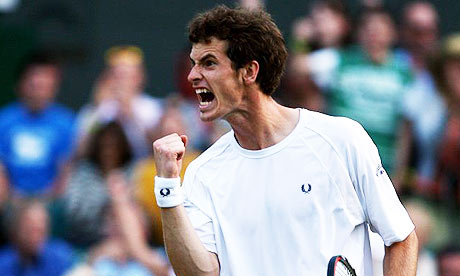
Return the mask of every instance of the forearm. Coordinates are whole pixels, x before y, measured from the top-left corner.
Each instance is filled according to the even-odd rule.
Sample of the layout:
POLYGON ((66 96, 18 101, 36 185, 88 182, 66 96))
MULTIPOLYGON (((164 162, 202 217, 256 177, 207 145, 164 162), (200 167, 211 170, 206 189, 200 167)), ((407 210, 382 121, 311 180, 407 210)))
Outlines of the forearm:
POLYGON ((166 249, 171 263, 177 276, 215 276, 219 275, 219 264, 216 255, 210 252, 204 247, 194 229, 184 209, 183 204, 172 208, 162 208, 161 211, 164 237, 166 249))
POLYGON ((400 242, 395 243, 390 246, 385 248, 384 269, 384 276, 415 276, 416 274, 417 261, 418 251, 418 242, 417 237, 414 230, 406 239, 400 242))
POLYGON ((145 234, 140 221, 138 214, 135 210, 135 206, 130 202, 128 198, 121 199, 117 199, 117 201, 114 200, 113 208, 115 215, 116 221, 120 227, 120 231, 129 251, 136 259, 140 259, 147 254, 150 250, 147 245, 147 241, 144 235, 145 234))
POLYGON ((118 173, 111 173, 107 179, 112 201, 112 206, 117 224, 126 248, 131 256, 142 264, 157 276, 165 276, 169 274, 170 267, 166 260, 159 254, 149 248, 145 234, 140 213, 135 203, 130 201, 129 194, 127 190, 125 181, 122 175, 118 173))

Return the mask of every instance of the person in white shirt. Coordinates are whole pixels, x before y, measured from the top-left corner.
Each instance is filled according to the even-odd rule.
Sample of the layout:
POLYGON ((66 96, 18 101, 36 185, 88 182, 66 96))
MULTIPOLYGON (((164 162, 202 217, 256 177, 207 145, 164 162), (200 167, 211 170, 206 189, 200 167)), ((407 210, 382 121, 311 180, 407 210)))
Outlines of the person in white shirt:
POLYGON ((372 274, 368 227, 382 237, 386 246, 384 265, 384 275, 415 275, 417 259, 417 239, 412 222, 398 198, 391 182, 381 164, 377 149, 363 128, 356 122, 346 118, 333 117, 302 109, 292 109, 280 105, 270 96, 278 86, 287 56, 284 40, 279 30, 269 14, 262 10, 232 9, 225 6, 220 6, 196 16, 189 25, 189 38, 193 45, 190 56, 193 65, 188 78, 198 95, 201 120, 209 121, 223 117, 233 128, 188 166, 182 186, 179 174, 188 137, 175 133, 156 140, 153 145, 157 174, 154 187, 157 203, 161 207, 164 236, 168 256, 177 275, 325 275, 329 258, 341 254, 348 258, 359 276, 372 274))

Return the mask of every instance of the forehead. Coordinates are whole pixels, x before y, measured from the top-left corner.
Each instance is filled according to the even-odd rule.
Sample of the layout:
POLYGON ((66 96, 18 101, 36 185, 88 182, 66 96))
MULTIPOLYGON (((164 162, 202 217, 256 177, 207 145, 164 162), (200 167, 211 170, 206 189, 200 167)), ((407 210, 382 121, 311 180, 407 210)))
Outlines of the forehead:
POLYGON ((49 64, 30 64, 26 69, 22 75, 22 77, 28 77, 36 75, 57 75, 58 71, 59 71, 57 66, 49 64))
POLYGON ((423 24, 423 23, 427 24, 431 23, 432 24, 436 24, 437 22, 437 14, 433 7, 430 6, 432 5, 422 4, 415 4, 414 6, 410 7, 407 11, 405 15, 405 20, 409 23, 415 24, 419 23, 423 24))
POLYGON ((388 15, 384 14, 374 13, 376 14, 370 14, 362 18, 360 26, 363 28, 371 26, 372 27, 379 26, 383 26, 389 28, 393 28, 393 22, 391 18, 388 15))
POLYGON ((213 37, 210 41, 209 43, 201 42, 193 44, 192 49, 190 54, 190 58, 195 61, 200 59, 208 55, 212 55, 216 57, 222 57, 226 56, 227 45, 227 41, 218 39, 213 37))

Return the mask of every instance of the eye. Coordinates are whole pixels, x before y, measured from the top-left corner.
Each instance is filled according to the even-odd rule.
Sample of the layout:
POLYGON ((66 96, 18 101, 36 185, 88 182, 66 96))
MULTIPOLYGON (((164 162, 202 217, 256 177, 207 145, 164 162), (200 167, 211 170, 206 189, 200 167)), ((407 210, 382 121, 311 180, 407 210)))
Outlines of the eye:
POLYGON ((206 60, 204 63, 205 66, 208 67, 218 64, 214 61, 212 60, 206 60))

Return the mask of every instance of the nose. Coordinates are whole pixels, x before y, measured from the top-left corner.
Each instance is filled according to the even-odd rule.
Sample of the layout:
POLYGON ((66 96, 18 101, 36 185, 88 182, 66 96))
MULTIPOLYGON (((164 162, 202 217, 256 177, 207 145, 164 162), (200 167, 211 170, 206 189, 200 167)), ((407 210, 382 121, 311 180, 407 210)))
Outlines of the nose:
POLYGON ((193 65, 189 73, 187 78, 189 82, 193 85, 200 81, 202 77, 200 72, 196 65, 193 65))

